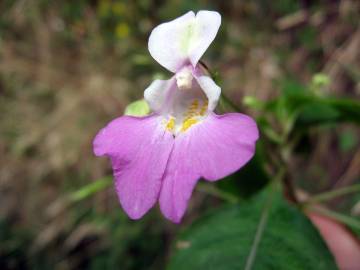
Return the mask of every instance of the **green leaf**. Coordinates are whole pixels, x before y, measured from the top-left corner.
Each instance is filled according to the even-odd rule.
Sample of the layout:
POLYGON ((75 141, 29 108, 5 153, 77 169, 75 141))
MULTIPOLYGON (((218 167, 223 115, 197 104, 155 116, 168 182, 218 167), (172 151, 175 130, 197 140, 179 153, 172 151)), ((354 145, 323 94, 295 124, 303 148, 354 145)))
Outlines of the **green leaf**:
POLYGON ((328 123, 345 122, 352 122, 360 125, 360 102, 354 100, 334 98, 314 98, 306 101, 306 97, 302 97, 303 103, 299 110, 298 124, 302 126, 308 126, 318 124, 328 123))
POLYGON ((268 103, 266 106, 266 111, 275 111, 279 120, 283 122, 287 120, 295 121, 295 127, 307 127, 320 124, 344 122, 351 122, 356 124, 360 124, 360 101, 343 98, 325 97, 317 96, 307 92, 300 92, 288 93, 281 97, 268 103))
POLYGON ((181 234, 177 241, 176 248, 168 266, 169 270, 223 269, 255 269, 259 270, 276 269, 292 269, 323 270, 337 269, 333 258, 316 229, 308 219, 296 208, 287 203, 279 192, 274 193, 269 199, 269 190, 265 191, 252 200, 241 204, 224 207, 205 216, 192 225, 181 234))
POLYGON ((327 104, 320 102, 309 102, 309 104, 304 105, 301 110, 299 114, 298 123, 301 123, 301 125, 311 125, 325 123, 332 122, 336 121, 339 117, 340 116, 340 112, 331 106, 327 104))
POLYGON ((340 114, 339 120, 342 121, 346 121, 353 122, 359 124, 360 124, 360 102, 357 100, 346 99, 328 98, 325 102, 331 106, 339 111, 341 115, 340 114))
POLYGON ((135 116, 145 116, 149 114, 150 113, 150 109, 148 103, 143 99, 130 103, 125 109, 124 114, 124 115, 135 116))
POLYGON ((330 83, 330 78, 325 74, 318 73, 320 74, 315 74, 309 86, 305 86, 294 80, 289 79, 282 81, 280 85, 283 94, 279 97, 271 101, 267 102, 264 106, 265 112, 274 112, 278 119, 287 130, 284 130, 288 133, 293 127, 298 128, 306 128, 315 125, 343 122, 351 122, 356 124, 360 124, 360 102, 354 99, 342 98, 328 96, 324 96, 322 89, 330 83))
POLYGON ((347 152, 353 149, 358 143, 359 139, 355 133, 356 132, 350 131, 346 131, 340 134, 340 148, 342 152, 347 152))

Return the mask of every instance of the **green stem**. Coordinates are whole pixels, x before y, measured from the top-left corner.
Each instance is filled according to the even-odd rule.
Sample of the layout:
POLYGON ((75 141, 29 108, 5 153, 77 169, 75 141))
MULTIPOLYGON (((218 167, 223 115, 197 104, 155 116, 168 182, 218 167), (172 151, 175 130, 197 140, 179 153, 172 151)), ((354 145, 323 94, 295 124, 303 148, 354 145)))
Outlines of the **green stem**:
POLYGON ((279 183, 280 183, 285 174, 285 169, 281 168, 277 174, 278 175, 274 178, 278 181, 274 181, 273 185, 270 188, 269 193, 262 211, 259 223, 256 232, 254 240, 248 257, 246 261, 245 270, 249 270, 252 269, 254 261, 256 256, 257 250, 267 223, 272 204, 273 199, 275 191, 279 187, 279 183))
POLYGON ((330 218, 346 225, 353 228, 360 229, 360 221, 354 219, 348 216, 323 208, 315 207, 308 207, 307 209, 311 211, 311 212, 315 212, 319 214, 330 218))
POLYGON ((237 203, 239 200, 236 196, 230 193, 226 192, 223 191, 217 188, 216 186, 204 183, 199 183, 197 186, 197 190, 207 194, 213 195, 213 196, 221 199, 228 202, 233 203, 237 203))
POLYGON ((235 111, 237 112, 241 112, 241 109, 234 103, 222 92, 221 95, 221 99, 235 111))
POLYGON ((289 174, 287 174, 282 178, 284 189, 285 189, 285 193, 288 199, 292 202, 296 204, 298 203, 298 200, 296 194, 294 185, 291 178, 289 174))
POLYGON ((313 196, 306 201, 305 200, 304 205, 316 203, 326 201, 337 197, 356 192, 360 192, 360 184, 357 184, 350 186, 333 190, 319 194, 313 196))
POLYGON ((246 264, 244 269, 247 270, 251 270, 256 256, 257 250, 258 247, 264 231, 269 215, 273 196, 273 192, 269 191, 269 194, 262 211, 259 223, 256 232, 254 240, 248 257, 247 256, 246 264))
MULTIPOLYGON (((241 112, 240 108, 234 103, 222 92, 221 95, 221 99, 229 106, 235 111, 237 112, 241 112)), ((203 61, 199 61, 199 63, 208 73, 213 80, 217 83, 219 83, 218 76, 216 76, 216 74, 210 70, 210 69, 203 61)))

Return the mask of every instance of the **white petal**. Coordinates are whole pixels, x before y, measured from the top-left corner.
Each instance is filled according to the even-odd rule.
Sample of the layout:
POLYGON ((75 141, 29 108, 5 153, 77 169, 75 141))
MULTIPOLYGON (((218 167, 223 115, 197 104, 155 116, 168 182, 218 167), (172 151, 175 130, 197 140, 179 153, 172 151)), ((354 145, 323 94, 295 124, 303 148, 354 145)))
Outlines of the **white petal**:
POLYGON ((195 29, 193 33, 189 50, 189 57, 191 62, 194 67, 198 62, 209 46, 215 38, 219 28, 221 24, 221 16, 218 12, 210 11, 199 11, 196 16, 195 21, 195 29))
POLYGON ((176 82, 174 77, 168 80, 156 80, 152 82, 144 92, 144 97, 147 102, 152 110, 153 111, 159 113, 164 109, 164 106, 166 97, 173 86, 175 86, 176 82))
POLYGON ((153 30, 149 38, 148 48, 153 58, 163 66, 172 72, 176 72, 185 65, 191 63, 194 67, 214 39, 217 33, 221 23, 221 17, 219 13, 211 11, 199 11, 195 17, 195 13, 191 11, 172 21, 161 24, 155 28, 153 30))
POLYGON ((208 109, 209 111, 213 111, 217 105, 219 99, 221 94, 221 88, 208 76, 203 75, 201 76, 195 76, 196 79, 199 85, 204 92, 208 99, 208 109))
POLYGON ((195 13, 191 11, 176 19, 169 22, 164 23, 154 28, 150 35, 148 44, 148 48, 151 55, 157 62, 170 71, 175 72, 184 64, 187 59, 187 40, 188 30, 193 24, 195 17, 195 13))

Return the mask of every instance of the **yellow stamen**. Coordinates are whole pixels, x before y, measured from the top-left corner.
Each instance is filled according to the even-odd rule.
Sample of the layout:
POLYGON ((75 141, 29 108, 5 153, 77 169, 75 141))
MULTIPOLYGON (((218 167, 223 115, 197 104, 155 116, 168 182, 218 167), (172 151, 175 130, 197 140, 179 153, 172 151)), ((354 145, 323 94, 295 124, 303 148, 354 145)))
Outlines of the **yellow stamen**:
POLYGON ((199 121, 193 118, 188 118, 190 119, 185 119, 183 122, 181 129, 182 132, 184 132, 188 129, 193 125, 197 123, 199 121))
POLYGON ((196 98, 190 105, 184 116, 186 119, 191 118, 199 114, 198 112, 199 102, 196 98))
POLYGON ((172 118, 170 118, 166 125, 166 129, 169 131, 173 131, 173 130, 175 126, 175 120, 172 116, 172 118))
POLYGON ((200 113, 201 116, 204 116, 208 108, 208 101, 206 100, 201 108, 200 113))
POLYGON ((190 110, 192 108, 196 110, 198 108, 199 102, 196 98, 191 104, 190 106, 190 110))

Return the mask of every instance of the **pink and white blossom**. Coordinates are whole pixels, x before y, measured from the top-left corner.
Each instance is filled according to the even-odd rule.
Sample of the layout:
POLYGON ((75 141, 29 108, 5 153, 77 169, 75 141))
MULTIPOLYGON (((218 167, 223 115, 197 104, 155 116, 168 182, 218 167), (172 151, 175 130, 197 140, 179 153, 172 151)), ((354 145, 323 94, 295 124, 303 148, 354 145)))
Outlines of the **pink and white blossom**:
POLYGON ((160 208, 165 217, 176 223, 181 221, 194 188, 200 178, 210 181, 216 181, 236 171, 247 163, 255 153, 255 143, 258 138, 258 130, 255 121, 248 116, 238 113, 231 113, 220 115, 213 113, 221 95, 221 89, 204 71, 197 63, 216 36, 221 23, 221 17, 219 13, 211 11, 200 11, 196 14, 191 11, 180 17, 158 26, 151 32, 148 45, 150 53, 157 62, 175 74, 168 80, 155 80, 143 93, 153 113, 145 117, 122 116, 112 121, 98 133, 93 144, 96 156, 107 156, 111 159, 115 180, 116 189, 121 205, 130 218, 139 219, 159 201, 160 208))

